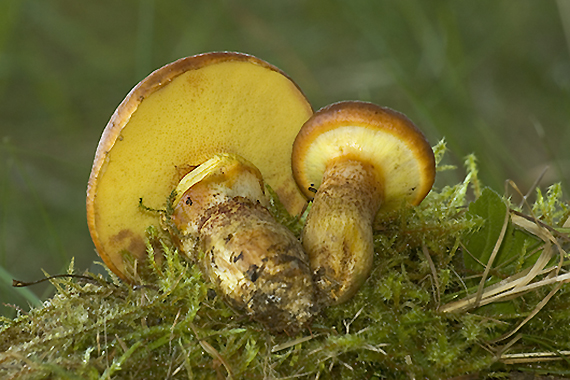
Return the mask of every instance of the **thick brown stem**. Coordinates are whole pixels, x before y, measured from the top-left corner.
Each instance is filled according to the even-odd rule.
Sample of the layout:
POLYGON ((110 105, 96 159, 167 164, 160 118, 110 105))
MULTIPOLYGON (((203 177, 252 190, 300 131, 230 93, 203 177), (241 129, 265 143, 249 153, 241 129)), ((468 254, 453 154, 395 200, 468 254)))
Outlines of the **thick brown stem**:
POLYGON ((293 334, 308 323, 315 313, 314 288, 307 256, 297 238, 285 227, 278 223, 264 206, 267 202, 259 172, 250 163, 224 159, 208 169, 207 175, 200 174, 200 180, 190 186, 177 201, 172 220, 178 231, 175 237, 181 250, 199 264, 205 277, 214 284, 232 306, 245 311, 272 331, 284 331, 293 334))
POLYGON ((373 240, 372 223, 381 203, 382 195, 380 181, 371 166, 354 160, 337 160, 328 166, 314 200, 302 236, 303 247, 309 256, 314 280, 318 291, 317 298, 321 304, 326 305, 342 303, 352 297, 369 275, 372 267, 373 250, 373 240))
POLYGON ((308 260, 298 240, 287 228, 276 222, 265 207, 242 198, 236 197, 228 201, 209 209, 199 230, 200 250, 205 254, 200 262, 206 277, 220 288, 226 290, 228 299, 233 305, 246 310, 271 330, 284 330, 291 333, 309 321, 312 316, 314 301, 314 292, 308 260))

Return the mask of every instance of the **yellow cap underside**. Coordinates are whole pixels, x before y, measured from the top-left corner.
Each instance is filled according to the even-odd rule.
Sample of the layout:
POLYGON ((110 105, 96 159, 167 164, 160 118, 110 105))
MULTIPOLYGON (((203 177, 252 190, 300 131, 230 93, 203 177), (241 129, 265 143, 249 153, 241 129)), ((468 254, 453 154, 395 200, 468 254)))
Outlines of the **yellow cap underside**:
POLYGON ((412 150, 408 147, 397 137, 383 131, 369 129, 357 126, 346 126, 337 128, 326 132, 317 137, 311 144, 306 153, 303 164, 306 175, 307 186, 319 187, 328 162, 336 158, 345 157, 351 158, 360 157, 360 160, 372 164, 378 172, 378 178, 383 178, 384 192, 384 202, 382 206, 382 211, 387 211, 408 203, 412 203, 416 200, 418 191, 422 188, 422 181, 426 181, 420 173, 419 163, 412 150))
POLYGON ((189 166, 198 166, 216 152, 235 153, 244 157, 260 169, 266 182, 275 189, 291 213, 298 213, 305 203, 294 182, 290 168, 290 158, 293 140, 301 126, 310 116, 312 112, 304 97, 291 81, 278 72, 247 62, 225 62, 186 72, 141 102, 110 151, 99 174, 95 196, 95 224, 104 252, 99 253, 114 262, 118 270, 122 272, 123 265, 120 252, 126 250, 138 257, 144 257, 144 231, 150 225, 158 225, 158 216, 140 210, 138 203, 141 197, 146 206, 162 209, 168 196, 189 166))

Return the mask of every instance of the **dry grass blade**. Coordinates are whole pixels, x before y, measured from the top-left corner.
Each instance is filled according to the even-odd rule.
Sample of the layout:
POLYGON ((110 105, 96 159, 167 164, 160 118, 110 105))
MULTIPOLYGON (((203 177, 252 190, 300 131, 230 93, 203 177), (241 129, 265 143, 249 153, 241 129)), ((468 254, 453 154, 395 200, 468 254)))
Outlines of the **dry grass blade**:
POLYGON ((482 287, 504 236, 506 225, 504 225, 489 261, 486 266, 485 272, 479 286, 477 294, 468 296, 460 300, 449 303, 439 309, 443 312, 456 312, 470 309, 496 302, 506 301, 537 288, 557 283, 557 287, 570 281, 570 274, 559 274, 565 252, 556 238, 545 228, 540 224, 515 214, 511 214, 511 219, 515 225, 521 228, 543 240, 542 253, 532 267, 526 269, 488 287, 482 287), (556 266, 546 267, 554 255, 553 244, 555 244, 560 254, 560 262, 556 266), (539 276, 548 276, 536 282, 539 276))
POLYGON ((230 365, 214 347, 204 340, 199 338, 197 330, 191 323, 189 327, 191 327, 202 348, 215 359, 224 366, 228 374, 228 379, 233 379, 233 373, 232 369, 230 365))
POLYGON ((551 291, 535 308, 515 329, 505 335, 501 337, 494 342, 497 342, 509 338, 517 332, 529 321, 542 309, 555 294, 561 287, 564 283, 558 283, 551 291))
POLYGON ((437 308, 439 308, 441 299, 441 292, 440 287, 439 280, 435 266, 428 249, 424 242, 422 245, 422 251, 430 267, 431 273, 432 271, 433 280, 436 290, 436 296, 437 308))
POLYGON ((311 335, 299 338, 286 342, 282 344, 276 345, 271 348, 271 353, 277 352, 288 348, 304 342, 308 341, 317 337, 319 335, 311 335))
POLYGON ((519 215, 520 214, 512 213, 511 218, 512 222, 519 227, 538 237, 547 243, 549 241, 555 244, 557 241, 555 237, 551 234, 544 228, 535 222, 527 219, 519 215))
MULTIPOLYGON (((485 288, 480 302, 476 306, 483 306, 495 302, 500 302, 508 300, 532 290, 540 287, 557 283, 561 284, 570 282, 570 274, 557 275, 552 277, 529 284, 533 280, 538 276, 557 271, 558 266, 543 269, 552 256, 551 250, 545 249, 533 267, 529 268, 498 283, 485 288)), ((477 295, 472 295, 460 300, 449 303, 443 306, 439 311, 446 312, 453 312, 464 311, 475 307, 474 299, 477 295)))
POLYGON ((570 359, 570 351, 561 351, 557 352, 529 352, 525 353, 505 354, 500 357, 501 362, 505 364, 514 364, 533 363, 546 361, 570 359))
POLYGON ((499 251, 500 247, 502 243, 507 229, 509 220, 509 214, 508 210, 505 214, 505 219, 500 234, 494 247, 491 255, 487 264, 478 288, 474 304, 473 306, 476 307, 478 306, 481 300, 483 293, 483 289, 488 276, 493 264, 495 258, 499 251))

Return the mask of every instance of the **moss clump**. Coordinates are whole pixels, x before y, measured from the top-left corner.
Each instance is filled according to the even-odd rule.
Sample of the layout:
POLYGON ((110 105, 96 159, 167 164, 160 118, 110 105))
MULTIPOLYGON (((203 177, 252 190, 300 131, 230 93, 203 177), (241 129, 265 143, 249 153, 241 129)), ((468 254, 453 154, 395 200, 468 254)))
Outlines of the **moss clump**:
MULTIPOLYGON (((64 378, 111 379, 292 378, 445 378, 476 373, 482 378, 501 378, 511 371, 531 371, 537 373, 568 374, 570 345, 570 287, 566 285, 569 262, 565 250, 570 240, 565 223, 569 213, 559 186, 552 186, 545 196, 539 192, 534 206, 519 208, 479 184, 473 157, 467 159, 467 175, 463 183, 433 191, 419 207, 395 214, 375 226, 375 267, 362 289, 347 303, 321 311, 308 330, 294 336, 268 334, 262 326, 228 307, 202 278, 197 266, 178 255, 171 242, 159 237, 155 230, 149 229, 148 262, 133 264, 141 283, 133 288, 110 274, 108 280, 101 277, 51 279, 58 295, 14 319, 3 318, 0 334, 0 377, 32 379, 64 378)), ((300 232, 304 218, 292 218, 274 198, 271 211, 296 234, 300 232)), ((437 162, 441 161, 444 143, 435 147, 437 162)))

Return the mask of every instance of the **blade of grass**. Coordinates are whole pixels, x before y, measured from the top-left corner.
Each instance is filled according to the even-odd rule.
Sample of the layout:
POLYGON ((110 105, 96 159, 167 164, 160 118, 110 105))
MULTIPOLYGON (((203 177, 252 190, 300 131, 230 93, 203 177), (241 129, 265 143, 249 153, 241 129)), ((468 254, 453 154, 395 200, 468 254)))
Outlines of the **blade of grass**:
POLYGON ((0 207, 0 266, 5 266, 6 264, 7 250, 6 245, 7 237, 7 227, 9 222, 8 217, 8 213, 6 212, 9 199, 9 194, 8 196, 9 189, 8 182, 9 163, 5 162, 7 163, 2 167, 2 172, 0 192, 0 205, 3 207, 0 207))
POLYGON ((12 282, 14 277, 5 269, 0 265, 0 286, 18 297, 22 297, 34 307, 41 307, 42 301, 33 292, 26 288, 22 288, 16 289, 12 287, 12 282))
POLYGON ((517 332, 529 321, 541 310, 563 285, 563 282, 559 282, 551 291, 534 309, 517 327, 507 334, 502 336, 494 341, 497 342, 509 338, 517 332))
POLYGON ((139 2, 138 17, 137 34, 136 45, 135 82, 138 82, 142 78, 146 77, 150 72, 152 68, 152 46, 154 27, 155 5, 154 0, 143 0, 139 2))
POLYGON ((52 239, 55 251, 59 256, 60 262, 65 263, 69 262, 69 257, 66 252, 58 232, 57 232, 51 219, 36 188, 34 183, 29 176, 21 163, 17 155, 12 148, 12 147, 8 142, 4 142, 2 146, 12 161, 15 169, 19 174, 23 180, 26 186, 38 212, 38 215, 42 220, 47 231, 52 239))
POLYGON ((570 3, 566 0, 557 0, 557 4, 559 11, 561 20, 565 35, 566 42, 567 44, 569 54, 570 52, 570 3))
POLYGON ((487 264, 478 288, 477 293, 474 304, 476 308, 480 303, 483 292, 483 289, 488 276, 493 264, 495 258, 499 251, 501 245, 503 241, 507 228, 509 224, 509 215, 510 215, 508 210, 506 210, 504 223, 499 236, 492 253, 487 264))

